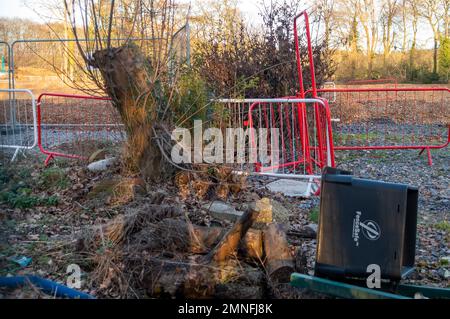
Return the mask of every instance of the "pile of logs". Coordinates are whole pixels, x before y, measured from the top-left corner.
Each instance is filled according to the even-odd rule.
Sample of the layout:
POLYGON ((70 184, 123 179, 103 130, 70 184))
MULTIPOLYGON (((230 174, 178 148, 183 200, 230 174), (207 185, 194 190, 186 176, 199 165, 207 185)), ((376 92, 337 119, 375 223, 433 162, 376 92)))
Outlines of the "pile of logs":
MULTIPOLYGON (((124 254, 124 265, 142 264, 142 269, 129 271, 135 273, 140 273, 140 288, 145 288, 150 297, 179 298, 262 298, 266 296, 267 288, 277 283, 289 282, 290 276, 294 271, 294 261, 287 243, 286 234, 278 224, 270 223, 257 229, 253 227, 259 216, 258 205, 252 205, 229 230, 219 227, 209 227, 194 225, 185 218, 180 210, 161 218, 158 222, 149 223, 141 228, 131 225, 131 221, 123 217, 119 223, 111 223, 115 228, 122 223, 121 230, 132 230, 132 232, 121 235, 120 250, 131 254, 124 254)), ((117 233, 106 226, 102 231, 103 237, 108 234, 117 233)), ((143 225, 141 216, 139 224, 143 225)), ((119 246, 119 241, 115 241, 119 246)))
POLYGON ((207 227, 197 226, 178 220, 168 219, 161 222, 156 228, 155 232, 165 238, 159 241, 153 249, 158 250, 167 243, 166 249, 173 251, 179 250, 196 255, 191 256, 190 262, 175 262, 168 260, 149 258, 152 266, 145 277, 145 285, 149 291, 150 295, 157 297, 163 296, 191 298, 206 298, 210 297, 233 298, 260 298, 264 296, 268 280, 273 283, 288 282, 294 270, 294 262, 289 249, 285 233, 279 225, 272 223, 261 230, 251 228, 260 213, 254 207, 247 210, 228 232, 218 227, 207 227))

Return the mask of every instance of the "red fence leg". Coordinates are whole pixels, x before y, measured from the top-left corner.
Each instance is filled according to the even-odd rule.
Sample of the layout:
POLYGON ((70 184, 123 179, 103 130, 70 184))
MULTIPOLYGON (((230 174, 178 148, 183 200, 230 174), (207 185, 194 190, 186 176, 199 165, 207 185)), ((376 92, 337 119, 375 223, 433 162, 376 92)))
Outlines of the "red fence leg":
POLYGON ((47 166, 48 166, 49 162, 53 159, 54 159, 54 157, 51 153, 50 156, 49 154, 44 162, 44 165, 47 166))
POLYGON ((431 152, 430 148, 427 148, 428 162, 430 167, 434 165, 433 164, 431 152))

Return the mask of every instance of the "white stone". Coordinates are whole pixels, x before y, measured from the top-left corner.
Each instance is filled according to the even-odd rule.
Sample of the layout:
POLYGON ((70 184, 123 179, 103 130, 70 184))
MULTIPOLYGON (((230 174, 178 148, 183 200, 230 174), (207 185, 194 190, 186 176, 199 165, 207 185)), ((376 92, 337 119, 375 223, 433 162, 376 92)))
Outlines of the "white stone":
POLYGON ((88 169, 92 172, 100 172, 105 171, 110 167, 116 162, 116 158, 110 158, 95 162, 94 162, 88 165, 88 169))
POLYGON ((314 232, 312 233, 317 234, 318 230, 318 226, 319 225, 315 224, 311 223, 313 224, 307 224, 309 225, 305 226, 305 230, 306 229, 309 231, 314 232))
POLYGON ((203 206, 203 208, 209 211, 212 217, 222 220, 237 221, 244 213, 243 211, 239 211, 237 210, 232 206, 223 202, 219 201, 215 201, 210 204, 207 204, 203 206))
POLYGON ((274 193, 281 193, 288 197, 308 197, 311 195, 308 187, 309 183, 304 181, 285 179, 281 179, 274 182, 270 183, 266 186, 268 190, 274 193))

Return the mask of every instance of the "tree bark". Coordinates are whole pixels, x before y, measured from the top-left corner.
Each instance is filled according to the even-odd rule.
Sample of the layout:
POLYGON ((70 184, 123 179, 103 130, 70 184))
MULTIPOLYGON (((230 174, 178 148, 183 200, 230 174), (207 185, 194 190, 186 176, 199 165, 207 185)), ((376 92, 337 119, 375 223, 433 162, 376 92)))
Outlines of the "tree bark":
POLYGON ((152 79, 153 75, 150 61, 146 59, 138 47, 131 45, 108 49, 95 52, 91 64, 99 69, 105 82, 105 88, 119 112, 127 133, 127 147, 125 151, 125 162, 132 171, 139 172, 146 178, 150 180, 158 181, 166 177, 167 169, 162 166, 164 162, 158 145, 152 140, 155 136, 153 130, 157 122, 158 102, 157 97, 161 95, 162 88, 156 80, 152 79))
POLYGON ((436 74, 437 74, 438 70, 438 38, 435 37, 434 42, 433 62, 433 73, 436 74))
POLYGON ((252 260, 258 261, 262 260, 263 256, 263 238, 262 231, 254 229, 249 229, 244 237, 241 242, 239 247, 239 251, 241 255, 248 258, 252 260))
MULTIPOLYGON (((162 250, 169 251, 177 251, 198 254, 207 254, 212 248, 216 246, 226 233, 226 229, 219 227, 207 227, 189 224, 185 221, 173 219, 166 219, 152 227, 150 236, 146 235, 148 233, 143 229, 143 236, 138 237, 148 237, 148 244, 141 248, 156 251, 162 250)), ((245 258, 261 260, 263 252, 262 235, 261 231, 253 229, 249 229, 239 244, 238 249, 241 256, 245 258)))
POLYGON ((249 209, 234 225, 227 233, 221 241, 208 255, 207 258, 210 262, 220 263, 226 261, 236 250, 240 242, 259 215, 259 212, 254 209, 249 209))
MULTIPOLYGON (((149 288, 151 295, 159 297, 163 296, 189 298, 209 298, 214 297, 216 293, 223 298, 228 296, 219 287, 225 288, 223 284, 231 282, 244 282, 248 280, 247 273, 257 270, 248 266, 242 265, 237 261, 229 258, 237 249, 239 244, 257 217, 259 212, 250 208, 241 218, 205 258, 198 258, 196 262, 184 263, 186 262, 163 261, 152 258, 148 260, 150 271, 144 276, 145 286, 149 288)), ((262 280, 262 276, 256 276, 258 280, 245 286, 252 286, 261 287, 262 280)), ((236 289, 230 289, 229 293, 236 294, 236 289)))
POLYGON ((266 256, 266 260, 265 264, 268 275, 271 280, 275 282, 290 282, 290 276, 294 271, 294 263, 288 244, 285 233, 282 229, 280 225, 272 223, 268 227, 264 232, 264 247, 266 256))
POLYGON ((189 263, 154 258, 150 258, 146 262, 150 271, 144 275, 143 286, 147 288, 149 295, 156 298, 160 297, 191 299, 222 298, 226 299, 259 298, 263 297, 264 285, 264 277, 262 272, 256 268, 230 260, 218 267, 214 264, 210 265, 209 264, 189 263))

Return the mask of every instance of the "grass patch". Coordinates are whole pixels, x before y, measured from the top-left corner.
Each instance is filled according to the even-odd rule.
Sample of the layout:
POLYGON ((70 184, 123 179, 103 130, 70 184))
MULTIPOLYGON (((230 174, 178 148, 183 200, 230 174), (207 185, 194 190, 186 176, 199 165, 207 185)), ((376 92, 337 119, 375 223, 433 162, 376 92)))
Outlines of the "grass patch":
POLYGON ((439 230, 444 231, 448 233, 450 233, 450 223, 447 221, 442 221, 442 222, 435 224, 435 228, 439 230))
POLYGON ((31 173, 32 175, 33 168, 27 167, 22 167, 17 173, 18 178, 21 180, 25 180, 31 178, 31 173))
POLYGON ((7 184, 12 177, 10 172, 6 169, 2 167, 0 169, 0 184, 7 184))
POLYGON ((56 206, 59 201, 58 196, 54 195, 46 197, 40 197, 32 194, 31 189, 27 188, 20 188, 15 191, 8 191, 0 193, 0 201, 7 204, 13 208, 22 208, 20 209, 28 208, 32 208, 38 206, 56 206))
POLYGON ((318 224, 319 218, 319 207, 317 207, 313 208, 310 212, 309 219, 310 221, 315 223, 318 224))
POLYGON ((351 143, 352 141, 364 144, 367 141, 383 141, 393 143, 408 142, 412 142, 409 138, 405 138, 401 135, 395 134, 385 134, 377 132, 367 132, 369 133, 363 132, 365 133, 347 133, 337 134, 335 138, 337 142, 338 141, 343 141, 347 143, 351 143))
POLYGON ((49 188, 62 190, 67 188, 69 185, 69 180, 66 175, 64 171, 61 168, 57 167, 52 167, 44 170, 41 175, 40 181, 40 185, 44 187, 45 188, 49 188))
POLYGON ((376 140, 383 138, 383 135, 373 132, 367 132, 362 133, 343 133, 339 135, 336 136, 336 139, 340 139, 344 141, 350 141, 352 140, 357 141, 376 140))

